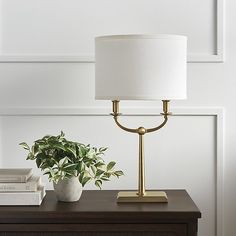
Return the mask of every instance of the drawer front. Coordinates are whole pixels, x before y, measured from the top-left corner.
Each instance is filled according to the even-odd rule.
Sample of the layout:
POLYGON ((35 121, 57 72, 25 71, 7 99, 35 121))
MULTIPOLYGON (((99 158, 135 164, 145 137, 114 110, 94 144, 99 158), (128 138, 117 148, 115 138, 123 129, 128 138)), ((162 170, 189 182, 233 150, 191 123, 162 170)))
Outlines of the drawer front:
POLYGON ((9 224, 2 224, 0 227, 0 236, 63 236, 65 235, 70 236, 187 236, 187 224, 9 224))
POLYGON ((37 232, 38 233, 30 232, 32 233, 26 232, 14 232, 8 233, 10 232, 6 233, 0 233, 1 236, 66 236, 64 235, 69 236, 185 236, 185 234, 181 234, 173 232, 129 232, 84 232, 82 233, 78 232, 74 233, 76 232, 41 232, 43 233, 37 232))

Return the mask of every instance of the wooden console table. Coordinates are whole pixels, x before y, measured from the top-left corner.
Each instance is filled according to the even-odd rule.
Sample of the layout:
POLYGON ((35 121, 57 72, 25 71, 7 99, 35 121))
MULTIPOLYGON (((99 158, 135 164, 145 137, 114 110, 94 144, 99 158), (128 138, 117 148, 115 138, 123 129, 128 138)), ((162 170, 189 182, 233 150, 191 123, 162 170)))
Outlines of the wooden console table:
POLYGON ((69 203, 57 202, 56 198, 53 191, 48 191, 42 205, 38 207, 26 206, 0 206, 0 236, 61 236, 65 235, 72 236, 152 236, 196 236, 197 232, 198 218, 202 217, 199 210, 185 190, 170 190, 166 191, 169 199, 169 203, 116 203, 116 199, 117 191, 104 190, 100 191, 84 191, 79 202, 73 203, 69 203))

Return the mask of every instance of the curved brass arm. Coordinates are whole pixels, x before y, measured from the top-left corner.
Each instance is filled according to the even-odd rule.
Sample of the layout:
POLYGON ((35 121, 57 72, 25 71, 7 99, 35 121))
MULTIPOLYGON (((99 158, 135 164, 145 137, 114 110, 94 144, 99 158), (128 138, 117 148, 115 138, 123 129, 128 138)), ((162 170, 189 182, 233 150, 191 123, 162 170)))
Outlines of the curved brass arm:
POLYGON ((146 133, 148 133, 156 131, 160 129, 167 123, 168 119, 167 115, 164 116, 164 120, 159 126, 152 128, 146 129, 146 133))
MULTIPOLYGON (((124 130, 128 132, 135 133, 139 133, 139 127, 138 129, 134 129, 126 127, 119 123, 118 119, 118 115, 114 115, 112 114, 114 118, 115 122, 117 125, 119 127, 124 130)), ((143 133, 148 133, 156 131, 160 129, 167 123, 168 119, 168 117, 166 116, 164 116, 164 121, 158 126, 153 128, 145 129, 145 132, 143 133)))
POLYGON ((114 119, 116 124, 122 129, 128 132, 134 133, 138 133, 138 130, 136 129, 128 128, 122 125, 118 122, 118 116, 116 115, 114 115, 114 119))
POLYGON ((113 113, 110 114, 113 115, 115 122, 118 126, 119 127, 124 130, 128 132, 141 134, 142 135, 146 133, 148 133, 156 131, 160 129, 167 123, 168 119, 168 115, 170 115, 170 113, 168 113, 168 104, 169 100, 163 100, 163 113, 160 113, 164 116, 164 120, 159 126, 152 128, 146 129, 142 127, 140 127, 136 129, 128 128, 120 124, 118 120, 118 116, 120 115, 119 110, 119 101, 115 101, 117 100, 113 101, 112 100, 113 106, 113 113))

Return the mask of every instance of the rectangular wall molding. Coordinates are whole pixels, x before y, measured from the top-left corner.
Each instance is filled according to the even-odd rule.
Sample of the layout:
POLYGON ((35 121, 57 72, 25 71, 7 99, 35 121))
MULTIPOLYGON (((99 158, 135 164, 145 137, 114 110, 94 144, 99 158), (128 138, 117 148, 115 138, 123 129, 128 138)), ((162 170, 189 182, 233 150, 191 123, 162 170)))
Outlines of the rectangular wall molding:
MULTIPOLYGON (((86 53, 81 49, 77 52, 73 53, 61 52, 53 52, 48 53, 44 50, 45 52, 20 52, 4 52, 4 45, 5 44, 1 45, 1 38, 3 39, 6 37, 4 31, 2 26, 2 30, 0 30, 0 62, 48 62, 87 63, 94 63, 94 55, 90 52, 86 53)), ((214 8, 214 22, 211 31, 214 32, 212 45, 214 43, 214 53, 204 52, 196 52, 192 53, 190 50, 188 57, 188 63, 195 63, 202 62, 200 63, 211 62, 224 62, 224 0, 212 0, 214 8)), ((131 30, 126 29, 122 31, 122 26, 120 32, 139 32, 138 29, 134 31, 131 24, 131 30)), ((0 0, 0 7, 2 12, 7 12, 4 8, 4 0, 0 0)), ((103 30, 102 32, 89 32, 88 35, 92 34, 97 35, 104 34, 103 30)), ((110 32, 117 32, 113 31, 108 27, 107 34, 110 34, 110 32)), ((152 26, 154 29, 151 29, 147 32, 153 32, 156 27, 152 26)), ((170 32, 174 31, 167 27, 166 31, 170 32)), ((0 23, 5 23, 4 19, 0 19, 0 23)), ((56 38, 54 39, 55 43, 57 40, 56 36, 51 36, 56 38)), ((200 12, 197 17, 202 17, 200 12)), ((145 9, 148 10, 148 5, 146 5, 145 9)), ((200 32, 201 25, 198 25, 200 32)), ((67 40, 69 45, 70 43, 68 37, 67 40)), ((6 16, 6 14, 2 14, 2 17, 6 16)), ((87 37, 92 39, 94 36, 87 37)), ((206 26, 209 22, 205 22, 206 26)), ((186 30, 182 29, 183 33, 186 30)), ((198 35, 193 35, 192 38, 198 35)), ((93 21, 92 16, 91 17, 91 21, 93 21)), ((27 40, 31 40, 29 37, 27 40)), ((88 16, 90 13, 88 11, 88 16)), ((129 17, 125 15, 124 17, 129 17)), ((65 33, 70 33, 70 31, 65 33)), ((86 44, 91 44, 92 42, 86 44)), ((14 22, 10 24, 14 24, 14 22)), ((179 32, 175 32, 176 34, 179 32)), ((12 34, 12 32, 9 33, 12 34)))

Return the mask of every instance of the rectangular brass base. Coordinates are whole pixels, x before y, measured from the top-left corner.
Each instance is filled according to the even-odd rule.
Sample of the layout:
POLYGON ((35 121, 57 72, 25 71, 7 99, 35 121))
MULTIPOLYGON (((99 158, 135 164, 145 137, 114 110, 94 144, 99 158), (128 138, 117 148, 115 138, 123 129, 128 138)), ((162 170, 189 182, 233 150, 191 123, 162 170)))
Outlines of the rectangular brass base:
POLYGON ((145 195, 143 196, 139 196, 136 191, 126 191, 122 192, 119 192, 117 196, 117 202, 160 202, 165 203, 163 202, 168 202, 168 199, 166 193, 163 191, 146 191, 145 195))

